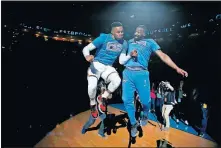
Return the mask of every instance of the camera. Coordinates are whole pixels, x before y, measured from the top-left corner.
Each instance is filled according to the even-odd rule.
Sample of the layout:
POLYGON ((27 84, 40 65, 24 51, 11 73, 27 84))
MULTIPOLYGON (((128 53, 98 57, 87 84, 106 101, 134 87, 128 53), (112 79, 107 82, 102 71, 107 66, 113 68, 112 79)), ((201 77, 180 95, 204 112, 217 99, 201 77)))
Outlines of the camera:
POLYGON ((170 84, 168 81, 163 82, 165 81, 161 81, 159 85, 160 89, 164 91, 174 91, 174 89, 170 84))

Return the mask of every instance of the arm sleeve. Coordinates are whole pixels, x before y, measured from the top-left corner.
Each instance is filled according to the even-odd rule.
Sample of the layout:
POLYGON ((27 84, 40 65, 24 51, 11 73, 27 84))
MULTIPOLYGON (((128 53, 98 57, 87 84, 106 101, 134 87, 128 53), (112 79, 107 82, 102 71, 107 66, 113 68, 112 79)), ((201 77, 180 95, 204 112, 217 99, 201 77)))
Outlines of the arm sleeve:
POLYGON ((83 49, 82 51, 85 58, 87 56, 90 55, 90 51, 94 50, 96 47, 93 43, 91 43, 89 44, 83 48, 83 49))
POLYGON ((124 41, 123 45, 123 49, 120 55, 119 59, 119 63, 122 65, 123 65, 131 58, 130 54, 128 55, 126 55, 128 47, 128 45, 126 41, 124 41))
POLYGON ((122 66, 123 65, 132 57, 130 55, 126 55, 125 53, 121 53, 119 58, 119 62, 122 66))

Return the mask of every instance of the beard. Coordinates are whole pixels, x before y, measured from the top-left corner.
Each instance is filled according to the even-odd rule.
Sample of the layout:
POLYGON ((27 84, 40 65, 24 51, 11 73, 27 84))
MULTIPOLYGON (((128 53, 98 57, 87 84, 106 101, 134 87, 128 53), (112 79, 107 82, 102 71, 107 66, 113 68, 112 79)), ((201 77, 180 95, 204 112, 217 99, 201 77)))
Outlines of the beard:
POLYGON ((138 41, 144 38, 143 36, 134 36, 134 40, 137 41, 138 41))

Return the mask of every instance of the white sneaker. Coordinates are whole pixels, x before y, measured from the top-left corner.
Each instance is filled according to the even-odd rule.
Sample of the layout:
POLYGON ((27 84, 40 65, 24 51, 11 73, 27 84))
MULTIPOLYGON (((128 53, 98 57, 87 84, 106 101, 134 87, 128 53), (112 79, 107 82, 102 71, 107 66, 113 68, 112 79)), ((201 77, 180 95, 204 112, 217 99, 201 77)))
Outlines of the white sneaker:
POLYGON ((185 120, 185 124, 188 125, 189 125, 187 120, 185 120))

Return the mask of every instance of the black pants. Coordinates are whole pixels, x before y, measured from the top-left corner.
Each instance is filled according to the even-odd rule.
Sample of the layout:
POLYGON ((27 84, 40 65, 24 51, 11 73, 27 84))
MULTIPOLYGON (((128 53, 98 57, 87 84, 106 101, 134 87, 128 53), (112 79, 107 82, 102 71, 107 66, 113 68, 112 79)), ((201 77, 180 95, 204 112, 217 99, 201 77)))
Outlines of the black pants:
POLYGON ((175 105, 173 111, 172 110, 173 118, 175 115, 176 119, 180 120, 181 118, 181 112, 180 103, 179 103, 175 105))

